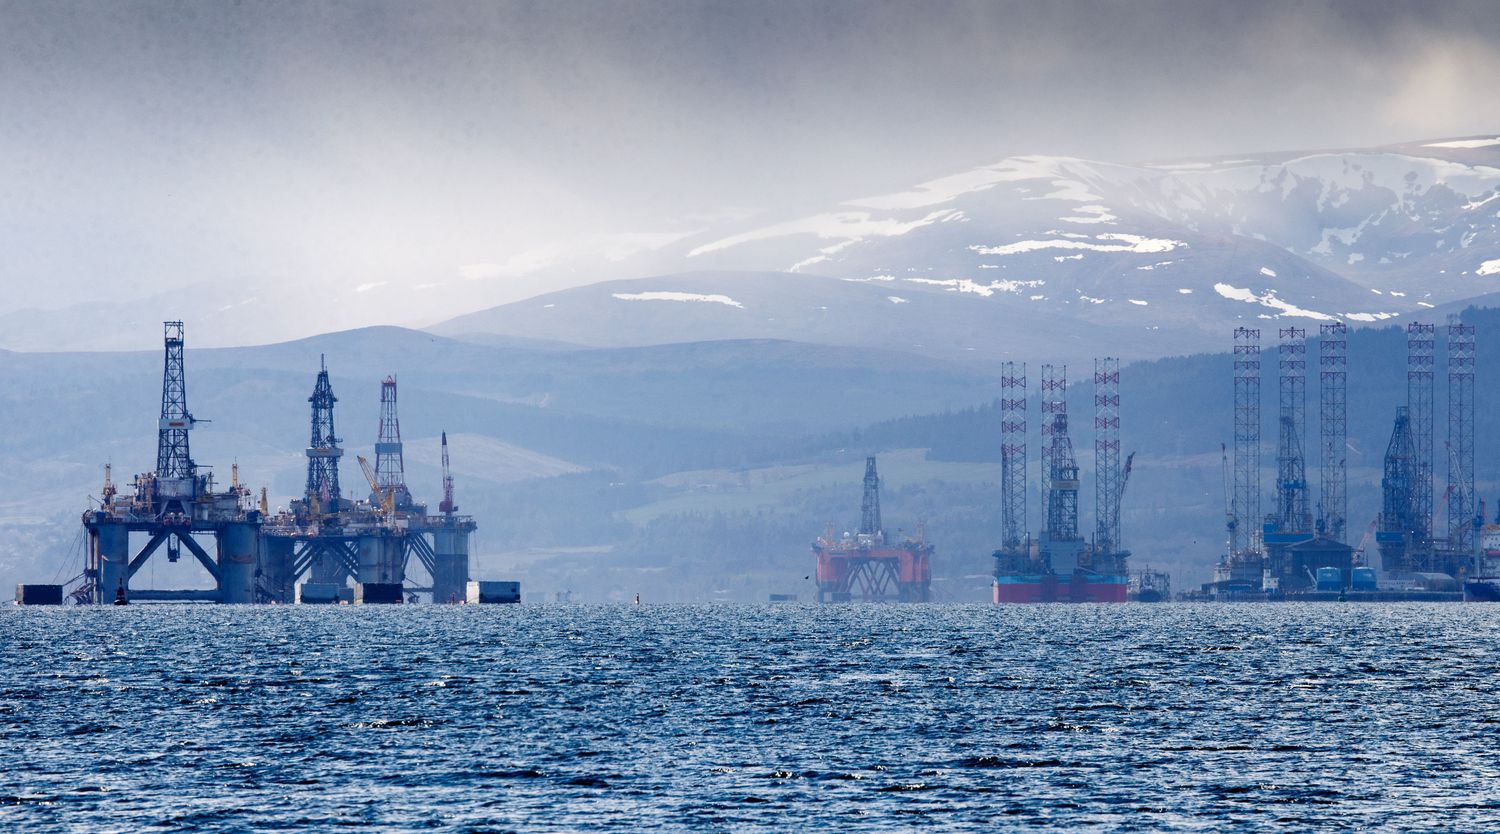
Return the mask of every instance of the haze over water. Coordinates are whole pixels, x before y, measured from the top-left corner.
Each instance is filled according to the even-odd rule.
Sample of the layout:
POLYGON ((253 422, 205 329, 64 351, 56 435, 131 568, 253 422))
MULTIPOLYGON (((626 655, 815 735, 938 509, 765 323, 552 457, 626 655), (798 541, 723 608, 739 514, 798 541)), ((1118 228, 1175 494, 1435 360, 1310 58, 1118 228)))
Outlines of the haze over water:
POLYGON ((1500 822, 1495 786, 1500 709, 1489 682, 1500 641, 1500 606, 1462 605, 793 606, 645 606, 318 608, 136 606, 120 609, 0 609, 0 828, 19 831, 255 831, 352 827, 436 831, 936 829, 984 831, 1042 825, 1075 830, 1367 830, 1371 828, 1493 830, 1500 822))

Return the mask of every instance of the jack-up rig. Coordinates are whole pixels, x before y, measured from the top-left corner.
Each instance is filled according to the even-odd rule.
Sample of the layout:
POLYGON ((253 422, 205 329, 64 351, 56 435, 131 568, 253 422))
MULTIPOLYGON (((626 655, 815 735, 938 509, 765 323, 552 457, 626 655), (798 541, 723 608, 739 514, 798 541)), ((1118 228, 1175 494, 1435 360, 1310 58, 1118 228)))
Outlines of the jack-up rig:
MULTIPOLYGON (((442 435, 443 498, 435 515, 413 498, 406 482, 394 376, 381 384, 381 412, 375 467, 359 459, 371 489, 368 499, 348 499, 341 490, 339 464, 343 451, 334 426, 334 397, 325 362, 320 369, 311 398, 311 427, 304 494, 283 511, 269 512, 265 488, 257 503, 240 481, 236 464, 227 490, 216 491, 213 478, 190 457, 189 434, 197 422, 187 407, 183 322, 165 322, 165 355, 156 469, 136 476, 130 488, 117 488, 107 464, 101 500, 81 518, 89 538, 84 571, 71 597, 81 604, 122 604, 139 601, 201 601, 238 603, 339 602, 401 602, 421 591, 430 593, 433 602, 519 602, 519 583, 470 582, 469 539, 477 527, 472 517, 457 514, 446 433, 442 435), (131 589, 131 578, 162 548, 174 563, 184 549, 202 564, 214 581, 214 589, 131 589), (412 570, 413 556, 432 580, 424 586, 412 570), (143 535, 145 544, 133 550, 131 534, 143 535), (212 535, 214 555, 198 540, 212 535)), ((18 588, 18 601, 61 601, 61 586, 26 585, 18 588)))
POLYGON ((1122 547, 1120 508, 1133 463, 1133 453, 1121 463, 1119 365, 1117 358, 1103 358, 1095 361, 1094 386, 1095 420, 1095 532, 1092 541, 1085 540, 1079 528, 1079 472, 1073 450, 1066 407, 1066 369, 1041 366, 1040 411, 1043 419, 1041 469, 1044 529, 1034 541, 1027 530, 1027 484, 1025 475, 1027 454, 1025 365, 1003 362, 1001 377, 1001 490, 1002 544, 994 554, 994 603, 1071 602, 1124 602, 1127 598, 1129 552, 1122 547))
POLYGON ((832 527, 811 545, 816 557, 816 576, 819 602, 881 601, 914 602, 929 602, 931 578, 930 559, 934 547, 926 542, 923 525, 919 522, 915 539, 902 537, 900 541, 889 540, 882 525, 880 505, 880 484, 875 457, 868 457, 866 463, 863 490, 861 524, 858 533, 836 537, 832 527))
POLYGON ((1346 325, 1336 322, 1319 327, 1319 441, 1321 494, 1316 514, 1311 511, 1305 450, 1306 331, 1297 327, 1280 328, 1278 446, 1274 512, 1260 516, 1260 331, 1238 327, 1234 333, 1234 444, 1232 488, 1228 452, 1224 455, 1227 549, 1204 593, 1219 599, 1331 598, 1340 595, 1363 599, 1433 599, 1457 597, 1457 582, 1472 570, 1484 511, 1476 506, 1473 465, 1475 330, 1454 317, 1447 326, 1448 376, 1448 484, 1441 506, 1447 512, 1447 536, 1436 536, 1438 508, 1434 501, 1433 402, 1436 327, 1416 322, 1407 326, 1407 387, 1405 404, 1398 407, 1383 461, 1381 510, 1356 548, 1348 545, 1347 468, 1347 389, 1348 341, 1346 325), (1381 577, 1365 562, 1365 550, 1372 533, 1380 554, 1381 577))

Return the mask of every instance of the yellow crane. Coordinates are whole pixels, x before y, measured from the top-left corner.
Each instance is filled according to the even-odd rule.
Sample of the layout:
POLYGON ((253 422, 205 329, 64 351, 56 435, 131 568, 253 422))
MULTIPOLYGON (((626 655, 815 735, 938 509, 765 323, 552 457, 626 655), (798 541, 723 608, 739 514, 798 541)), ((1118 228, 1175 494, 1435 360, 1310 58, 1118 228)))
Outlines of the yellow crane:
POLYGON ((374 470, 366 458, 362 456, 357 456, 358 463, 370 486, 374 495, 379 496, 382 511, 389 517, 394 516, 395 504, 395 489, 386 490, 380 487, 374 470))

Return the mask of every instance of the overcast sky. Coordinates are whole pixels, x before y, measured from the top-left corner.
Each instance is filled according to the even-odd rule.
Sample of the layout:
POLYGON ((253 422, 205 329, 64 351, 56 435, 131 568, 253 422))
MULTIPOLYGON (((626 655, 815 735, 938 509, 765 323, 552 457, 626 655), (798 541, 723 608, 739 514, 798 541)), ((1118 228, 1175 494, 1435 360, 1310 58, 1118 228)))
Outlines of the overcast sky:
POLYGON ((684 231, 752 211, 778 215, 888 190, 1018 153, 1065 154, 1120 161, 1263 150, 1357 146, 1497 131, 1500 126, 1500 8, 1494 3, 1213 3, 665 2, 420 3, 0 2, 0 312, 124 298, 205 282, 230 305, 250 286, 287 292, 286 317, 309 316, 295 298, 309 287, 354 299, 338 324, 417 321, 534 290, 512 280, 539 250, 606 235, 684 231))

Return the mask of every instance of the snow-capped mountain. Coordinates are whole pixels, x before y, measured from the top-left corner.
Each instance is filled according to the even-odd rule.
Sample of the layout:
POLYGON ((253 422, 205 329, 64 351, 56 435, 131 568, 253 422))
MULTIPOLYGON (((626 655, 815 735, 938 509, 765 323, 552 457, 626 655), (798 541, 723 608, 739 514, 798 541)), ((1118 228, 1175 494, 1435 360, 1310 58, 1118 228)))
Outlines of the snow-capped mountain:
POLYGON ((1500 137, 1429 142, 1378 149, 1117 165, 1060 157, 1022 156, 918 185, 904 192, 852 199, 821 213, 706 231, 621 265, 667 277, 602 284, 539 297, 446 323, 441 332, 496 332, 606 344, 705 338, 726 334, 897 346, 944 354, 971 352, 1010 354, 1051 344, 1056 356, 1103 350, 1129 357, 1221 347, 1233 325, 1309 326, 1338 321, 1356 325, 1415 318, 1438 305, 1500 291, 1500 137), (777 271, 781 278, 734 276, 733 271, 777 271))

